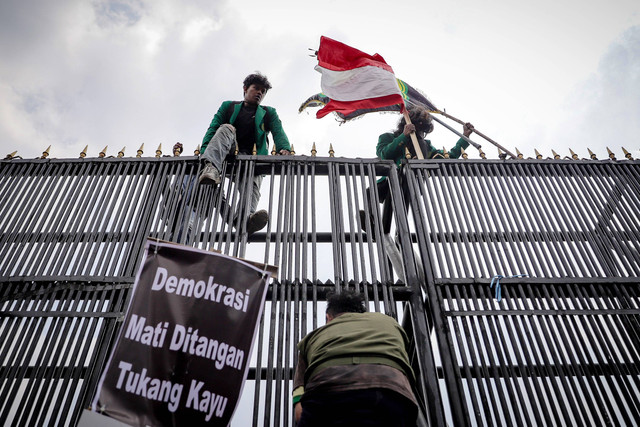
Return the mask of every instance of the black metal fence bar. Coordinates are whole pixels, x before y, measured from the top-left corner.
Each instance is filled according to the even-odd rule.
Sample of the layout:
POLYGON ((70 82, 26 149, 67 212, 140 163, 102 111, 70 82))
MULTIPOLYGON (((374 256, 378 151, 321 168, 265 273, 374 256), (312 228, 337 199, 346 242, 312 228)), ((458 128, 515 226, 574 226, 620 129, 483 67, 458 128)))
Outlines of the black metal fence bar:
POLYGON ((83 283, 66 282, 62 283, 2 282, 0 286, 2 297, 2 320, 0 327, 4 350, 0 355, 0 402, 0 417, 4 420, 11 420, 22 425, 57 425, 72 424, 79 410, 87 401, 94 388, 108 349, 106 345, 99 346, 101 342, 109 342, 115 333, 117 321, 123 314, 125 298, 129 284, 116 284, 109 286, 87 286, 83 283), (20 312, 26 316, 18 317, 8 313, 20 312), (35 314, 44 311, 46 315, 35 314))
POLYGON ((404 170, 411 196, 411 227, 426 279, 427 305, 434 321, 437 347, 433 347, 439 364, 434 371, 447 385, 438 389, 445 402, 446 418, 456 425, 506 425, 575 424, 637 425, 640 421, 640 370, 640 342, 638 330, 640 298, 640 231, 639 162, 463 161, 411 162, 404 170), (527 277, 508 278, 525 272, 527 277), (494 281, 499 277, 508 277, 498 284, 494 281))
POLYGON ((11 187, 16 191, 3 191, 6 197, 2 202, 3 221, 0 225, 0 249, 3 254, 0 266, 0 278, 54 276, 73 277, 84 276, 121 278, 133 276, 140 256, 140 245, 149 230, 148 223, 153 211, 159 185, 157 181, 163 174, 163 162, 109 160, 95 161, 44 162, 22 169, 32 175, 21 177, 17 166, 29 166, 29 163, 11 165, 16 172, 9 171, 7 177, 0 185, 11 187), (156 171, 151 171, 151 165, 156 166, 156 171))
POLYGON ((129 290, 137 269, 145 237, 149 236, 279 265, 280 279, 272 283, 271 298, 260 327, 255 370, 266 373, 254 382, 254 424, 291 425, 291 370, 295 364, 295 343, 321 320, 326 289, 354 287, 364 292, 372 310, 383 311, 397 318, 407 294, 395 292, 405 288, 388 264, 382 243, 367 238, 375 232, 360 221, 359 209, 366 209, 368 214, 379 217, 379 202, 367 199, 366 187, 375 185, 375 173, 393 167, 373 161, 355 162, 338 159, 246 159, 226 164, 223 183, 218 188, 198 186, 196 179, 200 166, 192 159, 111 159, 4 161, 0 170, 0 211, 4 214, 0 223, 0 282, 3 287, 2 312, 2 395, 5 405, 0 408, 3 418, 26 424, 74 424, 82 408, 87 406, 130 294, 129 290), (256 175, 265 175, 262 198, 272 215, 267 230, 250 237, 245 232, 252 178, 256 175))
POLYGON ((427 169, 411 164, 421 183, 420 193, 426 196, 421 210, 427 217, 427 235, 430 241, 429 250, 435 261, 436 277, 462 278, 471 277, 481 278, 501 274, 505 276, 524 273, 534 277, 636 277, 640 271, 639 212, 637 162, 615 163, 565 162, 510 162, 442 162, 434 170, 432 162, 427 169))

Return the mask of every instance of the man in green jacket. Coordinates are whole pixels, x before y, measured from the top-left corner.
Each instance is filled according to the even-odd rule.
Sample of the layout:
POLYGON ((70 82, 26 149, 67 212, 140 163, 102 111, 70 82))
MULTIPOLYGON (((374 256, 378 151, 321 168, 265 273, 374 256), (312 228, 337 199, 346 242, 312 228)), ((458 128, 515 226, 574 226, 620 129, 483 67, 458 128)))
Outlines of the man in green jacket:
MULTIPOLYGON (((244 101, 224 101, 214 116, 203 140, 201 150, 205 165, 198 179, 201 185, 218 185, 221 181, 222 166, 226 156, 235 152, 236 143, 240 154, 253 154, 254 144, 258 155, 268 155, 268 144, 267 135, 270 131, 273 136, 277 153, 283 155, 290 154, 290 145, 275 108, 260 105, 268 90, 272 87, 266 76, 256 72, 246 77, 243 83, 244 101)), ((254 177, 252 196, 247 224, 247 234, 251 234, 265 227, 269 218, 268 213, 264 210, 256 211, 260 195, 260 187, 263 176, 254 177)))
MULTIPOLYGON (((408 148, 412 156, 416 156, 410 137, 411 132, 415 132, 421 149, 425 159, 444 157, 444 151, 436 149, 432 144, 430 140, 424 139, 434 128, 430 114, 426 109, 417 107, 409 110, 409 115, 412 123, 407 124, 404 115, 399 121, 396 130, 392 132, 385 133, 379 136, 376 153, 381 159, 393 159, 398 166, 405 157, 405 147, 408 148)), ((461 149, 467 148, 469 144, 465 139, 460 138, 454 147, 449 150, 449 158, 455 159, 461 155, 461 149)), ((463 135, 468 138, 473 131, 474 127, 470 123, 466 123, 463 127, 463 135)))
MULTIPOLYGON (((411 123, 407 125, 405 117, 400 118, 395 131, 379 135, 376 151, 377 156, 383 160, 390 159, 400 166, 405 156, 405 146, 409 151, 411 156, 415 158, 416 154, 410 136, 412 132, 416 133, 419 145, 425 159, 444 158, 444 151, 436 149, 428 139, 424 139, 434 128, 430 114, 425 108, 416 107, 409 110, 411 123)), ((383 232, 388 234, 391 224, 391 201, 384 202, 390 197, 390 192, 387 177, 381 177, 376 184, 380 203, 384 203, 383 216, 383 232)), ((462 149, 468 148, 469 144, 464 138, 460 138, 455 145, 448 152, 449 158, 456 159, 461 155, 462 149)), ((466 123, 463 127, 463 135, 468 138, 474 130, 474 126, 470 123, 466 123)), ((362 209, 359 214, 362 222, 362 229, 366 230, 364 223, 366 216, 362 209)))
POLYGON ((367 312, 361 295, 346 290, 338 294, 330 294, 327 299, 326 324, 308 334, 298 345, 298 360, 294 377, 293 401, 295 408, 295 416, 298 427, 342 425, 401 426, 415 426, 418 408, 411 384, 414 378, 406 348, 408 343, 405 332, 394 319, 381 313, 367 312))

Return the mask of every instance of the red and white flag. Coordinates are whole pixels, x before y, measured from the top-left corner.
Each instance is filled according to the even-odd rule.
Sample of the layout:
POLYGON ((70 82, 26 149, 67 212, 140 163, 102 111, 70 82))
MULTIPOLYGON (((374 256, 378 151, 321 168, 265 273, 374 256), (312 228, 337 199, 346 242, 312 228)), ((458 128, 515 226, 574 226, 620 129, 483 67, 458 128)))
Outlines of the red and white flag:
POLYGON ((315 115, 320 119, 334 110, 347 116, 356 110, 365 109, 372 109, 395 105, 400 105, 400 111, 404 111, 404 101, 392 69, 379 54, 370 55, 335 40, 322 36, 317 56, 319 64, 314 68, 322 74, 321 83, 322 92, 330 98, 330 102, 315 115))

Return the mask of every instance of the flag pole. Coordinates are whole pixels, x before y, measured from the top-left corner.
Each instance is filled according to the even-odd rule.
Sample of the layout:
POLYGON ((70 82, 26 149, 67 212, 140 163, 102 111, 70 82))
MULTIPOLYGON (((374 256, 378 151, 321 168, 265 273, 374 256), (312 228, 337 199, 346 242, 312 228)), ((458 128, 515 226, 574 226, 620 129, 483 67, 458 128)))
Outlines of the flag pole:
POLYGON ((481 145, 473 141, 467 137, 460 133, 444 122, 436 117, 435 118, 432 114, 432 119, 465 140, 471 145, 477 149, 479 150, 481 149, 481 145))
MULTIPOLYGON (((424 156, 418 142, 417 137, 415 131, 410 133, 410 136, 413 144, 414 150, 418 159, 424 159, 424 156)), ((403 113, 406 123, 407 124, 411 124, 411 122, 409 114, 405 104, 404 112, 403 113)))
MULTIPOLYGON (((474 132, 497 147, 504 152, 514 158, 518 157, 517 156, 498 143, 474 128, 473 132, 474 132)), ((461 120, 456 118, 442 111, 437 111, 437 113, 442 115, 446 117, 463 125, 466 123, 461 120)), ((477 148, 480 146, 477 146, 469 140, 465 138, 465 139, 477 148)))

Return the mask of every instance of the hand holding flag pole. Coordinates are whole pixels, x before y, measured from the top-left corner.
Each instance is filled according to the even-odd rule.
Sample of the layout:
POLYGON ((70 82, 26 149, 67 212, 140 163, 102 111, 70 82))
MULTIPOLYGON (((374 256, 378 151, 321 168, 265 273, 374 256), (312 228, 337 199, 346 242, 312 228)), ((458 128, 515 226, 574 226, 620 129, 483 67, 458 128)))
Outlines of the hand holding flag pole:
MULTIPOLYGON (((498 148, 515 159, 517 156, 504 147, 498 143, 474 128, 474 133, 475 133, 491 143, 498 148)), ((454 117, 442 111, 437 111, 437 113, 442 115, 460 124, 464 125, 466 123, 461 120, 454 117)), ((462 136, 465 140, 475 147, 475 148, 480 149, 480 145, 463 136, 462 136)), ((453 131, 453 129, 446 125, 441 121, 436 119, 432 116, 437 122, 443 125, 453 131)))
MULTIPOLYGON (((333 111, 345 121, 362 114, 379 111, 399 111, 403 113, 407 124, 411 123, 405 104, 405 98, 410 104, 424 106, 428 111, 442 115, 464 125, 462 121, 439 110, 419 92, 395 77, 392 69, 379 54, 371 55, 322 35, 319 48, 315 55, 319 61, 315 69, 322 74, 321 85, 323 93, 315 96, 321 95, 328 102, 314 100, 324 107, 317 112, 316 117, 321 118, 333 111)), ((421 151, 416 135, 413 131, 410 135, 417 157, 422 160, 424 156, 421 151)), ((480 132, 474 129, 476 133, 509 155, 515 158, 514 154, 480 132)), ((481 146, 432 116, 436 121, 459 135, 476 148, 481 146)), ((300 111, 312 101, 312 97, 301 107, 300 111)))
MULTIPOLYGON (((460 133, 453 128, 434 116, 432 113, 431 117, 433 120, 440 124, 468 142, 468 143, 474 147, 479 150, 481 149, 481 145, 473 141, 463 134, 460 133)), ((460 121, 460 123, 464 125, 465 123, 460 121)), ((474 127, 473 132, 477 132, 474 127)))
MULTIPOLYGON (((480 150, 481 146, 453 129, 440 120, 433 116, 433 114, 439 114, 456 122, 464 126, 465 122, 448 114, 444 111, 439 110, 421 91, 417 90, 402 80, 398 79, 398 83, 405 100, 405 104, 409 104, 413 106, 425 108, 432 114, 431 117, 440 124, 466 140, 469 144, 480 150)), ((498 148, 515 159, 517 156, 493 140, 474 128, 474 132, 498 148)))
MULTIPOLYGON (((418 159, 424 159, 424 156, 418 142, 417 137, 414 130, 410 134, 410 135, 415 152, 418 159)), ((411 124, 411 122, 409 114, 407 109, 405 105, 405 107, 403 113, 405 120, 407 124, 411 124)))
MULTIPOLYGON (((404 101, 403 97, 392 69, 379 54, 371 55, 332 39, 322 36, 320 42, 320 46, 317 52, 318 65, 314 68, 322 74, 321 85, 323 92, 329 99, 323 108, 316 113, 317 118, 321 118, 332 112, 347 116, 355 111, 366 110, 372 112, 384 109, 403 112, 407 124, 411 123, 404 101)), ((414 131, 410 135, 416 154, 420 160, 424 158, 414 131)))

